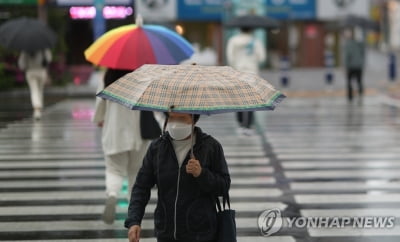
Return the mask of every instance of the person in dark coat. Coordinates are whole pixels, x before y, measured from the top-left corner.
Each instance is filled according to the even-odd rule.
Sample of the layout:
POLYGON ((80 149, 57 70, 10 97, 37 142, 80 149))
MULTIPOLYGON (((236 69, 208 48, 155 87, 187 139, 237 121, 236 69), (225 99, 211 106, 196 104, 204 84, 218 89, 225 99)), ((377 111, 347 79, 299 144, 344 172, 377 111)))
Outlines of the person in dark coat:
POLYGON ((215 241, 217 224, 216 198, 228 192, 230 185, 230 177, 222 146, 216 139, 205 133, 198 127, 194 127, 194 158, 190 157, 192 125, 196 124, 200 116, 172 112, 167 115, 166 132, 159 138, 152 142, 146 154, 132 190, 127 219, 125 221, 125 227, 129 229, 128 235, 130 242, 136 242, 140 240, 141 225, 146 206, 150 198, 151 190, 156 185, 158 194, 157 205, 154 214, 154 229, 158 242, 166 242, 179 241, 183 242, 210 241, 215 241))
POLYGON ((345 61, 347 80, 347 97, 349 101, 353 101, 353 90, 352 83, 353 77, 356 81, 358 86, 358 93, 361 98, 364 92, 363 82, 362 78, 363 70, 365 62, 365 46, 363 42, 357 41, 354 37, 354 33, 350 30, 345 30, 345 36, 347 39, 345 45, 345 49, 344 53, 345 57, 345 61))

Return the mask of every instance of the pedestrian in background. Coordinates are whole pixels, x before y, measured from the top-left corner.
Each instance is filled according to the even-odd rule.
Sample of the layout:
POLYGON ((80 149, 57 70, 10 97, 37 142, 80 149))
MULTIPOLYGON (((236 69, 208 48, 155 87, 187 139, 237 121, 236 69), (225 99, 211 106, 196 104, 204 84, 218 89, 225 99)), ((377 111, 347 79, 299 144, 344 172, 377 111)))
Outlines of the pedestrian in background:
POLYGON ((47 68, 48 64, 52 61, 52 55, 50 49, 46 49, 31 53, 23 51, 20 55, 18 60, 18 64, 19 68, 25 72, 26 79, 29 87, 31 100, 32 105, 34 110, 33 115, 34 119, 38 120, 41 119, 43 107, 44 91, 44 87, 46 83, 49 79, 47 68))
MULTIPOLYGON (((250 72, 255 74, 259 74, 259 67, 262 62, 266 60, 266 51, 264 46, 261 41, 256 38, 253 34, 253 29, 251 28, 243 27, 238 35, 231 37, 228 41, 226 51, 228 64, 239 71, 250 72)), ((239 124, 239 128, 238 130, 239 134, 252 135, 251 125, 253 124, 254 114, 253 112, 237 112, 237 119, 239 124)))
MULTIPOLYGON (((161 132, 160 125, 155 119, 152 112, 133 111, 115 102, 107 101, 97 97, 96 102, 95 114, 93 120, 98 126, 102 127, 102 146, 105 157, 105 164, 106 202, 102 218, 105 223, 112 224, 115 219, 117 198, 122 186, 124 178, 128 178, 128 191, 130 193, 136 178, 137 173, 141 165, 145 153, 151 140, 160 136, 161 132)), ((99 84, 99 91, 131 71, 132 70, 124 70, 108 69, 105 74, 104 79, 104 86, 99 84)))
POLYGON ((364 91, 363 82, 362 77, 363 79, 363 72, 365 61, 365 46, 363 42, 356 40, 352 31, 348 29, 343 33, 346 39, 344 51, 344 60, 346 69, 347 83, 347 97, 349 101, 353 101, 353 90, 352 83, 353 77, 356 81, 358 86, 358 91, 360 98, 363 96, 364 91))

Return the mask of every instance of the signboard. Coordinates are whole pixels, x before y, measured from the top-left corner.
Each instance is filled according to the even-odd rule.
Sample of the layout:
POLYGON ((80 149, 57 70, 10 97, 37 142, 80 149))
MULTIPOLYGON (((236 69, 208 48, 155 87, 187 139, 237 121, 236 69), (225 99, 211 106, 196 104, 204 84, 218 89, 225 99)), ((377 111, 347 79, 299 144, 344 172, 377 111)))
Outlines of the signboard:
POLYGON ((355 15, 369 18, 370 10, 370 1, 362 0, 318 0, 317 15, 318 19, 327 20, 334 20, 347 15, 355 15))
POLYGON ((222 19, 223 5, 224 0, 178 0, 178 16, 179 20, 194 20, 219 21, 222 19))
MULTIPOLYGON (((102 11, 103 17, 106 19, 123 19, 133 14, 133 10, 132 7, 122 6, 105 6, 102 11)), ((70 8, 69 13, 71 18, 74 19, 91 19, 95 18, 96 14, 96 8, 93 6, 74 6, 70 8)))
POLYGON ((279 19, 314 19, 316 16, 316 4, 315 0, 266 0, 267 4, 266 10, 267 12, 267 16, 272 18, 279 19))
POLYGON ((94 38, 95 40, 99 38, 101 35, 105 33, 106 27, 106 23, 102 13, 104 6, 104 0, 96 0, 94 1, 95 7, 95 13, 96 13, 93 20, 93 32, 94 38))
POLYGON ((36 0, 0 0, 0 4, 4 4, 17 5, 37 5, 38 1, 36 0))
MULTIPOLYGON (((57 0, 57 5, 62 6, 90 6, 95 4, 95 0, 57 0)), ((104 0, 104 4, 107 5, 132 5, 132 0, 104 0)))
POLYGON ((135 9, 136 13, 141 15, 144 19, 144 23, 149 22, 155 22, 172 21, 176 20, 177 16, 177 0, 135 0, 135 9))

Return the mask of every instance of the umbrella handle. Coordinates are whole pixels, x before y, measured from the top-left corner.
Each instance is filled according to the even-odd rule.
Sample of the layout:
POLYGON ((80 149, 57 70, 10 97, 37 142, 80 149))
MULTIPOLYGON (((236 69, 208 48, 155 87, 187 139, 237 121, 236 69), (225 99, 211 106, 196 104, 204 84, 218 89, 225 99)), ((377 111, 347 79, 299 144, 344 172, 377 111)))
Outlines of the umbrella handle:
POLYGON ((194 150, 193 152, 194 144, 194 114, 192 114, 192 122, 191 137, 191 149, 190 158, 192 159, 196 159, 194 155, 194 150))

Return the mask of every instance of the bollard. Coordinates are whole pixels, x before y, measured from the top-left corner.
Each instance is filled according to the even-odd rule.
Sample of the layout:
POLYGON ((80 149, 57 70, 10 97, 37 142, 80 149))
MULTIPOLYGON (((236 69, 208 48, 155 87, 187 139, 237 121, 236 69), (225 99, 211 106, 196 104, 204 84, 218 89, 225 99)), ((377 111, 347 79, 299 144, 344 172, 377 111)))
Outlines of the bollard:
POLYGON ((396 57, 394 53, 392 52, 390 53, 389 54, 389 70, 388 72, 389 76, 389 80, 391 81, 395 81, 397 76, 396 63, 396 57))
POLYGON ((326 50, 325 53, 325 68, 326 66, 325 80, 326 84, 330 85, 333 83, 334 77, 333 70, 334 64, 334 60, 332 51, 328 50, 326 50))
POLYGON ((281 58, 280 64, 281 78, 281 83, 282 87, 288 87, 289 85, 289 80, 290 82, 289 75, 290 64, 288 58, 289 57, 284 56, 282 57, 281 58))

